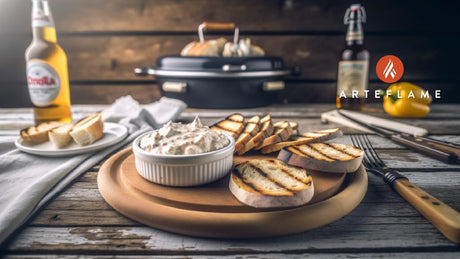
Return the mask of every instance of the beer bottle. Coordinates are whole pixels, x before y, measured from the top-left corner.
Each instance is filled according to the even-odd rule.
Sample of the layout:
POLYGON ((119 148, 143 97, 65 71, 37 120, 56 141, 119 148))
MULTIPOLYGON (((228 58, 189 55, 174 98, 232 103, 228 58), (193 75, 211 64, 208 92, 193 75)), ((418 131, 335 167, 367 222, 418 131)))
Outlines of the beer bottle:
POLYGON ((32 0, 33 4, 32 13, 32 21, 33 39, 25 53, 25 57, 27 64, 27 79, 29 94, 33 105, 35 122, 53 121, 70 122, 71 120, 69 80, 68 79, 67 57, 65 53, 57 43, 56 32, 49 5, 47 0, 32 0))
POLYGON ((338 109, 342 108, 346 109, 359 110, 363 108, 366 102, 366 93, 368 82, 369 54, 363 43, 363 34, 362 23, 365 23, 366 17, 364 7, 359 4, 353 4, 346 11, 344 19, 344 23, 349 25, 346 36, 346 46, 339 58, 338 68, 337 91, 336 104, 338 109))

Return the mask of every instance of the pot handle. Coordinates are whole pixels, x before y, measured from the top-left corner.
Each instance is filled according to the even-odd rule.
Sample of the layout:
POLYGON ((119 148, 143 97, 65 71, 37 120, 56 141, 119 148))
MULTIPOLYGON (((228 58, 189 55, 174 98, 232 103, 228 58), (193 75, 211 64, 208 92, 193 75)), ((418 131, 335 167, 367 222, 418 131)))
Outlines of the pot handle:
POLYGON ((156 70, 154 68, 150 67, 139 67, 134 69, 135 74, 138 76, 144 77, 150 75, 154 75, 156 74, 156 70))
POLYGON ((204 22, 202 23, 203 29, 203 31, 215 31, 222 32, 226 31, 230 32, 234 30, 236 26, 235 23, 216 23, 204 22))
POLYGON ((236 23, 214 23, 204 22, 198 26, 198 33, 200 41, 200 42, 204 42, 205 41, 204 36, 204 31, 227 32, 234 31, 234 36, 233 43, 236 44, 238 43, 239 33, 239 28, 234 24, 236 23))
POLYGON ((139 67, 134 69, 134 74, 135 72, 136 76, 141 76, 143 77, 148 76, 148 67, 139 67))

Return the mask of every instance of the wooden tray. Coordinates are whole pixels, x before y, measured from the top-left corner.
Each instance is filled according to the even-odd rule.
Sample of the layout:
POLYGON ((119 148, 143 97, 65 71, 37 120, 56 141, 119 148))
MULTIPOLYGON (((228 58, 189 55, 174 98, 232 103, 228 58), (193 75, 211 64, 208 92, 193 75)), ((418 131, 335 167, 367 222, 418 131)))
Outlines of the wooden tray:
MULTIPOLYGON (((137 221, 153 227, 172 232, 195 236, 221 238, 243 238, 276 236, 302 232, 311 229, 330 223, 346 215, 360 203, 367 189, 367 175, 365 170, 362 166, 357 172, 346 174, 336 174, 316 172, 311 172, 315 189, 313 201, 306 205, 294 208, 258 209, 247 206, 239 202, 231 193, 228 188, 228 176, 216 182, 206 185, 195 187, 167 187, 152 183, 143 179, 136 171, 132 149, 128 148, 114 155, 103 164, 98 175, 98 187, 105 200, 116 210, 128 217, 137 221)), ((249 159, 262 158, 268 158, 259 156, 235 157, 234 163, 239 163, 249 159)))

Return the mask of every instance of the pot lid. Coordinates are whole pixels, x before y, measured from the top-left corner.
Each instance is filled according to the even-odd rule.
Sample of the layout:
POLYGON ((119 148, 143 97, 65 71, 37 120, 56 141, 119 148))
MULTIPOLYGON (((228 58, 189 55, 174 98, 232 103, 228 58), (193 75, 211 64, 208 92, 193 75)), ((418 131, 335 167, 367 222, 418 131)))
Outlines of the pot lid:
POLYGON ((278 57, 217 57, 187 56, 164 56, 157 59, 156 66, 156 70, 179 71, 190 71, 213 72, 243 72, 264 71, 281 70, 285 69, 284 64, 282 59, 278 57))

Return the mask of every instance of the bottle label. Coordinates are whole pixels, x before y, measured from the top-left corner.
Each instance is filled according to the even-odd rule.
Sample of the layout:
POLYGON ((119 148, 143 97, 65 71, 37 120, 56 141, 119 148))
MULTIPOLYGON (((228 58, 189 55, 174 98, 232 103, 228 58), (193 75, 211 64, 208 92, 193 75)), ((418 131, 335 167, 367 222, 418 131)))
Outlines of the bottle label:
POLYGON ((363 39, 363 35, 362 31, 348 31, 346 35, 346 41, 358 40, 362 41, 363 39))
POLYGON ((58 96, 61 88, 61 83, 60 78, 58 74, 55 69, 46 63, 41 61, 33 61, 27 63, 27 78, 29 94, 32 102, 35 106, 42 107, 50 105, 58 96))
POLYGON ((32 13, 32 27, 54 27, 54 23, 51 15, 45 5, 45 8, 38 7, 34 6, 32 13))
POLYGON ((338 69, 337 95, 339 97, 342 91, 346 94, 347 98, 352 96, 352 91, 354 90, 358 91, 358 96, 363 98, 365 94, 364 89, 365 91, 367 87, 368 75, 368 61, 340 61, 338 69))

